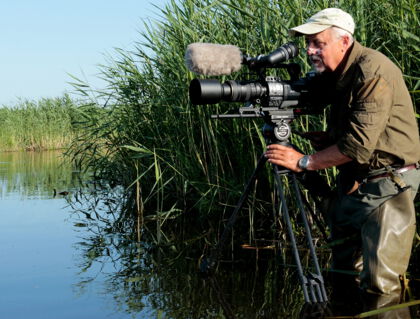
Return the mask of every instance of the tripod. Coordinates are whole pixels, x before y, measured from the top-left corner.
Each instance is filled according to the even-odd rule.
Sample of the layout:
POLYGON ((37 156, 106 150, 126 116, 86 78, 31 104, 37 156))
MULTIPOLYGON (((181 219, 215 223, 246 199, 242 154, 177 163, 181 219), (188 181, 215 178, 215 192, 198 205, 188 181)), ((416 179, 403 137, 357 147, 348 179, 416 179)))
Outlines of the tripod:
MULTIPOLYGON (((303 291, 304 299, 306 303, 324 303, 328 301, 324 284, 324 280, 320 269, 312 237, 310 228, 299 187, 296 173, 285 168, 272 164, 272 172, 274 179, 279 204, 278 213, 284 219, 292 249, 293 256, 296 263, 300 283, 303 291), (308 246, 313 267, 315 272, 305 272, 303 268, 296 241, 288 208, 286 197, 284 193, 284 185, 281 176, 286 177, 293 190, 304 228, 306 242, 308 246)), ((250 177, 240 198, 234 210, 227 223, 218 243, 209 258, 202 258, 200 265, 200 270, 205 273, 212 271, 215 267, 235 222, 238 214, 242 208, 250 192, 258 174, 264 167, 267 161, 263 153, 259 159, 255 169, 250 177)), ((278 111, 273 114, 268 113, 265 117, 266 123, 263 128, 263 133, 268 143, 276 143, 291 146, 288 141, 291 131, 289 123, 293 117, 288 112, 286 116, 279 117, 278 111)))

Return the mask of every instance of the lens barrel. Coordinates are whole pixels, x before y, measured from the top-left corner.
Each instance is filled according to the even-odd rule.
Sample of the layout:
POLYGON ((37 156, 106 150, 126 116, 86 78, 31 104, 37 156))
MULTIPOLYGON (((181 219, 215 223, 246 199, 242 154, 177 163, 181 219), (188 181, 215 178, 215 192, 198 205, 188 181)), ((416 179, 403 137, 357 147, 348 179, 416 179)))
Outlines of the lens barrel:
POLYGON ((212 79, 194 79, 190 82, 189 93, 191 103, 195 105, 204 104, 214 104, 221 101, 238 102, 245 102, 256 98, 265 96, 268 88, 259 82, 240 82, 231 80, 221 84, 218 80, 212 79))

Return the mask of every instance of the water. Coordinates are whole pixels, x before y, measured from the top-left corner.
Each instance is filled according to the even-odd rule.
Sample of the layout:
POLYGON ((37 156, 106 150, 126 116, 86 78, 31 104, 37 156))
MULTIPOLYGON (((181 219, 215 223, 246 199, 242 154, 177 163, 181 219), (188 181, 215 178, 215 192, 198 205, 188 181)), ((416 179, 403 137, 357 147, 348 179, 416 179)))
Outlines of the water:
POLYGON ((85 290, 79 287, 82 279, 77 246, 80 241, 80 229, 74 226, 75 222, 73 210, 69 205, 66 196, 54 194, 54 189, 58 192, 66 191, 71 193, 83 187, 77 173, 72 171, 70 166, 64 164, 58 153, 50 152, 46 153, 12 153, 0 154, 0 194, 1 198, 0 211, 0 318, 43 318, 133 318, 129 315, 116 311, 112 296, 103 293, 103 285, 106 278, 94 266, 90 271, 97 274, 96 279, 85 290))
MULTIPOLYGON (((198 257, 204 251, 202 246, 179 242, 177 233, 163 233, 158 236, 169 241, 160 246, 146 244, 157 239, 156 226, 147 219, 143 232, 138 232, 138 221, 134 218, 120 218, 118 213, 125 204, 119 189, 99 189, 61 160, 59 153, 0 153, 0 318, 24 319, 97 318, 259 318, 320 318, 319 309, 305 307, 294 267, 281 267, 279 256, 271 250, 244 250, 237 257, 238 263, 222 263, 214 277, 206 278, 199 276, 197 268, 198 257)), ((417 318, 419 308, 411 307, 407 318, 417 318)), ((332 318, 337 314, 321 308, 332 318)), ((389 318, 395 318, 388 312, 389 318)))

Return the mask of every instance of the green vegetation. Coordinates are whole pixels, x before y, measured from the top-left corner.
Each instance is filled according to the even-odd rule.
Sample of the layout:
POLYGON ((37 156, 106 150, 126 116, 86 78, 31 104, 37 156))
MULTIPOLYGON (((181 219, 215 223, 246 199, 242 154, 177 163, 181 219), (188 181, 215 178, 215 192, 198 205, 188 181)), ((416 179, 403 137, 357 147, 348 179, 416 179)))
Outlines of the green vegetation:
POLYGON ((69 146, 73 139, 77 131, 77 122, 81 115, 77 105, 73 102, 67 94, 60 98, 45 98, 38 101, 21 101, 13 106, 3 106, 0 110, 0 151, 33 150, 58 149, 62 149, 69 146))
MULTIPOLYGON (((188 84, 195 76, 184 66, 184 55, 187 45, 194 42, 206 42, 236 45, 252 56, 271 51, 290 40, 287 33, 288 28, 299 24, 319 10, 328 7, 340 7, 353 15, 357 25, 355 36, 362 44, 384 52, 402 69, 416 105, 420 98, 419 89, 420 84, 418 48, 420 32, 418 14, 420 4, 414 0, 383 0, 379 1, 355 0, 295 0, 285 1, 263 0, 181 0, 172 2, 162 10, 160 21, 145 25, 146 30, 141 36, 141 40, 132 51, 117 50, 115 60, 101 69, 102 76, 108 83, 107 89, 93 93, 93 104, 96 98, 105 99, 104 116, 90 120, 91 126, 73 145, 70 152, 79 163, 110 182, 125 185, 136 200, 137 211, 156 218, 163 223, 171 217, 184 216, 198 212, 194 219, 222 219, 219 208, 230 210, 242 191, 243 184, 252 171, 265 145, 260 133, 261 120, 211 120, 209 115, 225 112, 236 107, 225 103, 214 106, 192 106, 188 99, 188 84)), ((249 202, 254 212, 263 212, 272 195, 267 187, 259 187, 249 202)), ((322 117, 302 117, 294 123, 294 130, 322 130, 325 125, 322 117)), ((74 85, 86 97, 92 94, 90 88, 80 81, 74 85)), ((305 142, 294 136, 293 142, 306 151, 311 147, 305 142)), ((228 79, 243 79, 249 76, 244 69, 228 79)), ((307 72, 306 58, 303 51, 298 60, 307 72)), ((252 212, 248 223, 254 224, 252 212)), ((298 39, 302 48, 304 39, 298 39)), ((326 173, 329 179, 334 171, 326 173)), ((219 77, 223 82, 227 77, 219 77)), ((188 224, 193 220, 187 217, 188 224)))

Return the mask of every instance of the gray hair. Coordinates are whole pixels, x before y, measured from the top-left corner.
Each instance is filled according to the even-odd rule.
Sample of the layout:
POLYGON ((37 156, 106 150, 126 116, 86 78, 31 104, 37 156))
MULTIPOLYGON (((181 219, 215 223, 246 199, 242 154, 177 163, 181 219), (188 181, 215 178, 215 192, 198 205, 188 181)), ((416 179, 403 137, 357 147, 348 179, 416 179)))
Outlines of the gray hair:
POLYGON ((343 37, 344 36, 348 36, 350 42, 350 46, 354 41, 353 35, 349 32, 343 29, 336 27, 331 27, 331 28, 335 37, 338 38, 338 39, 343 37))

